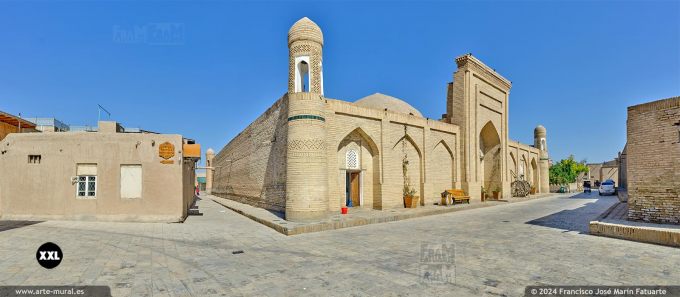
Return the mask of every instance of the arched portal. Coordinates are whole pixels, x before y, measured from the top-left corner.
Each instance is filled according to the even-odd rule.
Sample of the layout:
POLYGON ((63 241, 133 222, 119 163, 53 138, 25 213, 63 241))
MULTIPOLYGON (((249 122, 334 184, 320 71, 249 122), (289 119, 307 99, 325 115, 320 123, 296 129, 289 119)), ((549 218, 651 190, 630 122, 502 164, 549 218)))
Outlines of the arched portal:
POLYGON ((479 178, 488 195, 493 191, 500 190, 502 186, 501 182, 500 145, 500 139, 498 131, 490 120, 481 130, 479 137, 480 163, 479 178))
POLYGON ((373 207, 379 202, 380 196, 379 169, 379 162, 378 149, 375 143, 360 127, 351 132, 341 140, 337 148, 337 161, 339 172, 337 188, 341 190, 342 195, 337 195, 339 201, 337 201, 341 206, 364 207, 373 207))
POLYGON ((425 205, 440 202, 441 193, 446 190, 453 189, 454 187, 454 164, 453 153, 449 146, 442 140, 436 144, 431 154, 428 155, 430 160, 426 169, 428 170, 428 178, 431 183, 431 185, 427 191, 429 193, 424 197, 423 197, 425 205))

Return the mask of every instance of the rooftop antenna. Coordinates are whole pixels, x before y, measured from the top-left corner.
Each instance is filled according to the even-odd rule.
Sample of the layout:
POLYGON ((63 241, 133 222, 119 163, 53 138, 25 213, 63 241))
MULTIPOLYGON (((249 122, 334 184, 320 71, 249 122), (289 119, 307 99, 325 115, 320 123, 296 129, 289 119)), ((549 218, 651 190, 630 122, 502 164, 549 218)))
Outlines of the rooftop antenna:
POLYGON ((108 114, 108 119, 110 119, 111 113, 105 109, 105 108, 98 104, 97 103, 98 107, 98 123, 101 119, 101 111, 103 111, 108 114))

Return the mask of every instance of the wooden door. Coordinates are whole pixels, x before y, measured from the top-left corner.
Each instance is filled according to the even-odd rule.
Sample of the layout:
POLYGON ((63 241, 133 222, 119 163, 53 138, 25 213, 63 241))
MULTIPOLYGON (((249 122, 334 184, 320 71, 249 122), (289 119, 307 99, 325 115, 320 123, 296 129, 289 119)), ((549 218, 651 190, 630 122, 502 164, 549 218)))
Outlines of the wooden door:
POLYGON ((349 174, 350 178, 350 197, 352 201, 353 206, 359 206, 360 204, 360 172, 352 172, 349 174))

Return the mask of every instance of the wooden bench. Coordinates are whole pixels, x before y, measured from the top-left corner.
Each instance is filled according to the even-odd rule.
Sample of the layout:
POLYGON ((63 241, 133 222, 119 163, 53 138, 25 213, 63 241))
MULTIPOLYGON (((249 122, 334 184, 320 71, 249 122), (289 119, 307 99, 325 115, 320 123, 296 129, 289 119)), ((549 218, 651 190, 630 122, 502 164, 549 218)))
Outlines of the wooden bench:
POLYGON ((446 191, 448 197, 449 195, 451 202, 452 205, 458 203, 470 203, 470 197, 464 194, 466 193, 461 189, 451 189, 446 191))

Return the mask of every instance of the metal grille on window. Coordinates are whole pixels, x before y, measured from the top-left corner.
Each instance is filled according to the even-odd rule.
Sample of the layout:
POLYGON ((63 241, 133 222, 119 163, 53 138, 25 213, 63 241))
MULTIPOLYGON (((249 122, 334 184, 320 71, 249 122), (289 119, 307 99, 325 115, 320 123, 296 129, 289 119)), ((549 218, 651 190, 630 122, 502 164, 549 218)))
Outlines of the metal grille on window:
POLYGON ((352 149, 351 149, 347 151, 346 156, 346 165, 347 169, 359 169, 359 157, 356 151, 352 149))
POLYGON ((96 197, 96 176, 80 175, 77 178, 77 197, 96 197))
POLYGON ((84 176, 79 176, 78 179, 78 196, 82 197, 85 196, 86 177, 84 176))
POLYGON ((96 192, 96 177, 94 176, 89 176, 88 179, 88 196, 95 196, 96 192))

